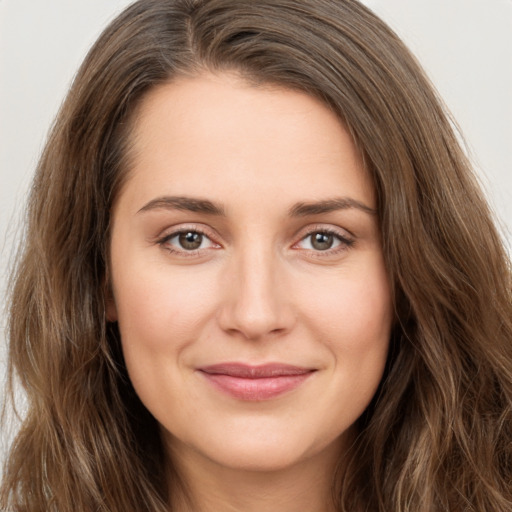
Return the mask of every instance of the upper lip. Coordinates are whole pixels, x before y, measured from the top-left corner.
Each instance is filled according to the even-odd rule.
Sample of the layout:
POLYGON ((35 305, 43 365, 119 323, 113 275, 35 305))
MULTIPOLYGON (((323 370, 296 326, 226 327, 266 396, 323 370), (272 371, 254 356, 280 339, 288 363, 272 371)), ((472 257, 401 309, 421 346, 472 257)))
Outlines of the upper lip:
POLYGON ((199 368, 202 372, 213 375, 226 375, 239 378, 252 379, 277 377, 302 375, 314 371, 314 369, 279 363, 270 363, 258 365, 245 364, 245 363, 229 362, 211 365, 199 368))

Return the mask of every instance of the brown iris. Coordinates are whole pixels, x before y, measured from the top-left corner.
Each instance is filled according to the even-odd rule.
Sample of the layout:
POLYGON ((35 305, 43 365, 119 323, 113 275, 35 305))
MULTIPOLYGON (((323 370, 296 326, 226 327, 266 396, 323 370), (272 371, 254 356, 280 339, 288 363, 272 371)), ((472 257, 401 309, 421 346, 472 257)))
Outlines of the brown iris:
POLYGON ((193 250, 198 249, 201 245, 203 240, 203 236, 201 233, 193 232, 185 232, 179 234, 179 243, 182 248, 188 250, 193 250))
POLYGON ((334 241, 334 237, 332 234, 319 232, 311 234, 311 244, 313 248, 320 251, 324 251, 330 249, 332 246, 334 241))

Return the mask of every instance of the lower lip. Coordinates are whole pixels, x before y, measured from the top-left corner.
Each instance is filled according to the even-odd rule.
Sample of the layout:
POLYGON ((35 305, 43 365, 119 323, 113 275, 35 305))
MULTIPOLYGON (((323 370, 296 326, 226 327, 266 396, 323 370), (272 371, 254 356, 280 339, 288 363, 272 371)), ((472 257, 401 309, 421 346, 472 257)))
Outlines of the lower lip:
POLYGON ((244 378, 232 376, 224 374, 212 374, 201 372, 211 384, 221 391, 237 399, 249 401, 262 401, 271 399, 282 395, 295 389, 311 376, 313 372, 309 372, 296 375, 288 375, 259 378, 244 378))

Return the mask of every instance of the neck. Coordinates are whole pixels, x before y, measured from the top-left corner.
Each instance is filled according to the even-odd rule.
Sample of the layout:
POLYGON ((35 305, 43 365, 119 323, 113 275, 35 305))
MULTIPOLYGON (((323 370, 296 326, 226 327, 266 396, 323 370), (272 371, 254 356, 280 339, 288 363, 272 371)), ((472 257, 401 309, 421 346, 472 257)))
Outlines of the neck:
POLYGON ((171 508, 172 512, 294 512, 335 512, 336 508, 332 498, 332 486, 339 455, 330 447, 331 454, 321 454, 284 469, 277 469, 270 471, 246 470, 238 468, 227 468, 199 455, 180 460, 179 451, 173 450, 173 461, 176 473, 182 483, 178 487, 174 481, 171 486, 172 491, 171 508))

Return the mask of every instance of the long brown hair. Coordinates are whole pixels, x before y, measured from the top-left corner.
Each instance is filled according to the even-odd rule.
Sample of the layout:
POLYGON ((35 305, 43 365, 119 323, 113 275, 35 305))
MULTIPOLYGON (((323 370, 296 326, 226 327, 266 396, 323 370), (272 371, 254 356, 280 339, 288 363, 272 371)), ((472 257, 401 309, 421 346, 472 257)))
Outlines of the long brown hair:
POLYGON ((40 161, 30 197, 23 253, 13 281, 9 330, 11 379, 18 378, 25 389, 29 408, 6 464, 0 500, 1 510, 73 512, 149 510, 153 512, 168 510, 167 467, 155 421, 136 397, 125 372, 117 328, 105 320, 110 210, 129 169, 130 128, 136 120, 136 108, 148 90, 181 74, 195 75, 204 70, 235 71, 251 82, 276 84, 313 94, 340 115, 363 154, 377 192, 384 253, 394 292, 396 317, 387 368, 377 395, 359 421, 359 436, 332 489, 339 511, 422 512, 448 511, 509 512, 512 508, 512 321, 510 268, 490 213, 454 133, 452 123, 417 63, 394 33, 370 11, 354 0, 140 0, 127 9, 107 28, 87 56, 61 110, 40 161))

